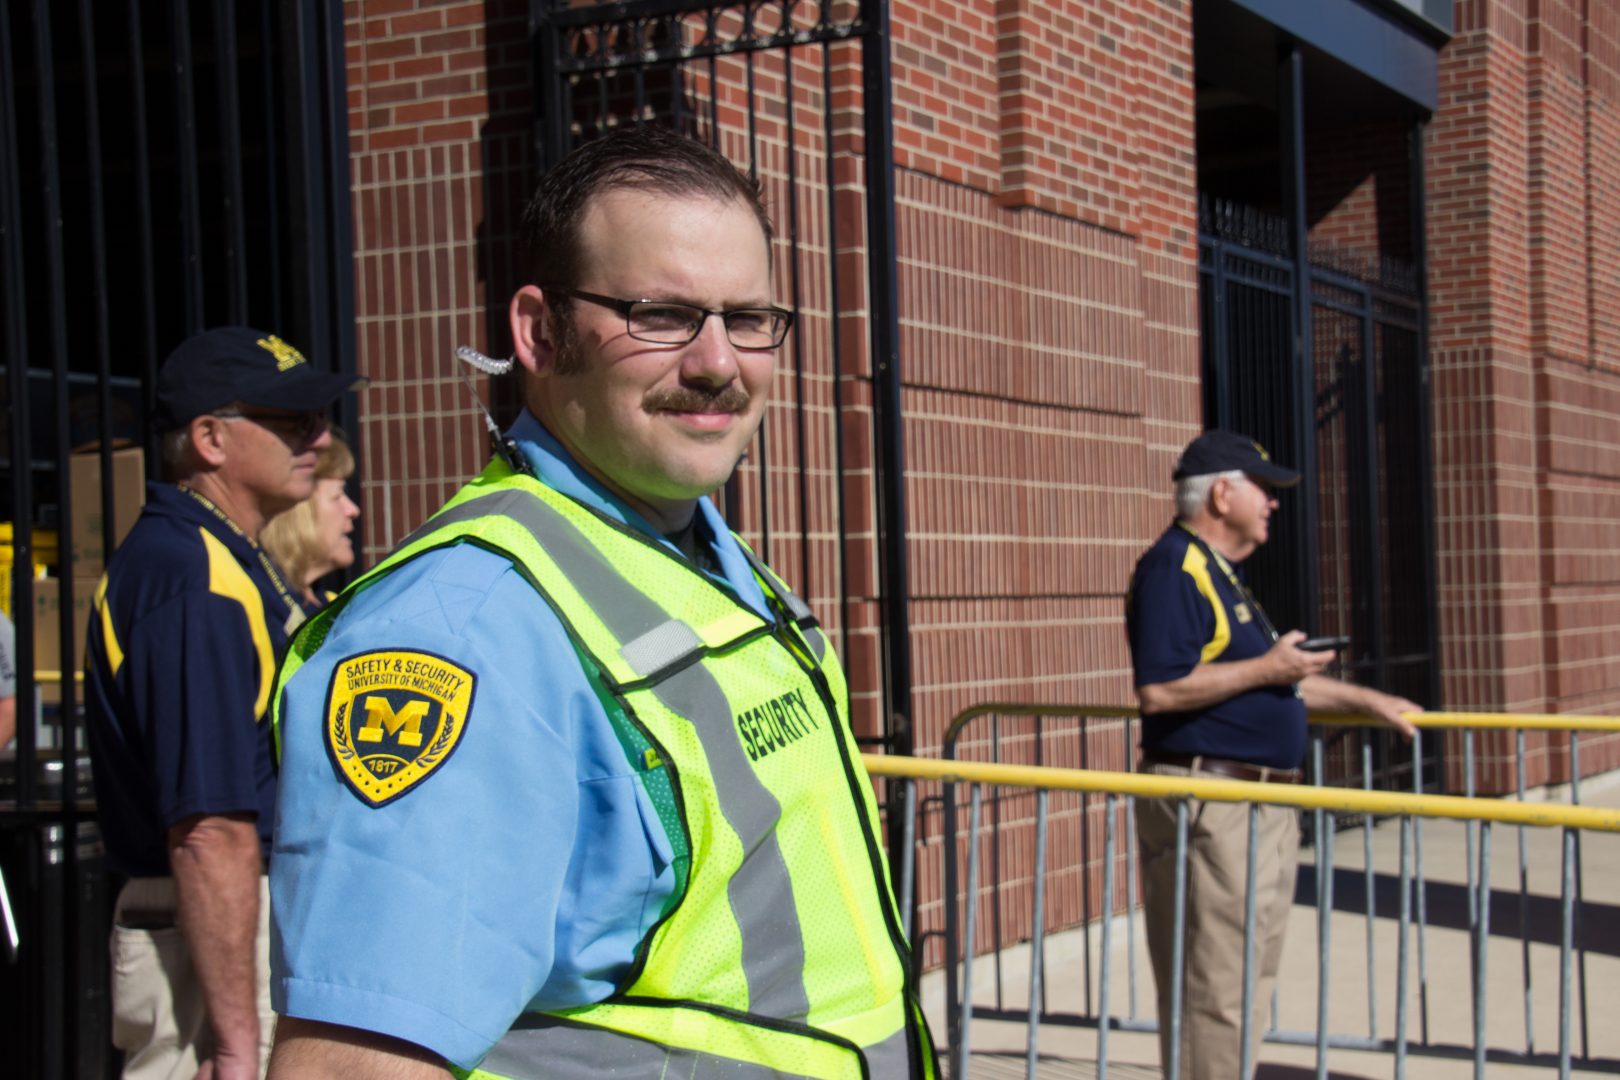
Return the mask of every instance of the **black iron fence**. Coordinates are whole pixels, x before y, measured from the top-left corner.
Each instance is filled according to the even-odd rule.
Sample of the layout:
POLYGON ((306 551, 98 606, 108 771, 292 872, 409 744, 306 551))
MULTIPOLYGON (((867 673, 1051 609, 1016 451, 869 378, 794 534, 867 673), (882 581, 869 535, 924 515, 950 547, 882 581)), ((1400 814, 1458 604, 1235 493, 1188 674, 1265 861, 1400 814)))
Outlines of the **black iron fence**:
MULTIPOLYGON (((1209 427, 1223 427, 1247 434, 1261 442, 1278 462, 1303 468, 1309 381, 1295 362, 1294 297, 1297 277, 1284 221, 1254 210, 1207 198, 1201 205, 1200 268, 1201 335, 1205 423, 1209 427)), ((1318 595, 1312 549, 1310 492, 1316 479, 1308 477, 1299 492, 1285 497, 1271 518, 1269 543, 1245 563, 1245 574, 1279 629, 1298 627, 1316 634, 1318 595)))
POLYGON ((0 912, 0 1040, 11 1076, 101 1076, 116 1067, 107 1045, 105 923, 113 886, 103 870, 86 768, 77 677, 88 605, 104 560, 140 506, 143 481, 157 469, 151 410, 155 368, 167 350, 197 328, 231 322, 260 325, 296 342, 319 367, 354 370, 353 315, 342 6, 310 0, 0 0, 0 395, 4 395, 0 465, 9 494, 0 523, 0 590, 16 627, 18 732, 15 750, 0 751, 0 866, 9 902, 0 912))
POLYGON ((579 6, 539 0, 534 4, 537 145, 542 168, 559 159, 570 147, 617 125, 668 124, 711 143, 761 181, 777 229, 775 271, 780 300, 798 313, 762 431, 724 496, 728 520, 811 601, 852 670, 852 704, 857 731, 865 741, 902 754, 911 751, 910 664, 906 566, 887 1, 661 0, 579 6))
MULTIPOLYGON (((1310 282, 1300 285, 1286 222, 1255 210, 1206 197, 1201 204, 1200 267, 1205 424, 1231 428, 1257 437, 1281 463, 1315 463, 1272 516, 1270 541, 1244 565, 1251 583, 1279 627, 1351 638, 1340 673, 1436 707, 1440 704, 1436 637, 1427 368, 1423 333, 1425 314, 1420 275, 1412 265, 1393 258, 1364 259, 1320 244, 1310 250, 1310 282), (1296 290, 1309 288, 1310 340, 1299 361, 1296 290)), ((1397 754, 1383 735, 1352 733, 1347 742, 1374 737, 1382 784, 1410 788, 1408 755, 1397 754)), ((1359 761, 1356 745, 1330 747, 1329 775, 1338 775, 1359 761)))

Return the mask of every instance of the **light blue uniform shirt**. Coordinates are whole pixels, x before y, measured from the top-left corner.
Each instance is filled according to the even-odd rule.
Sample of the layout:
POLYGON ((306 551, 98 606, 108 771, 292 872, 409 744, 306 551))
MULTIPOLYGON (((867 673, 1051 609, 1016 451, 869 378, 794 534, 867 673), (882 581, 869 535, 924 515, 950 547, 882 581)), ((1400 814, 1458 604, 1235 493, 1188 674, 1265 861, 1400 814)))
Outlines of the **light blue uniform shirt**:
MULTIPOLYGON (((636 945, 657 920, 674 884, 669 841, 592 688, 558 617, 506 559, 468 543, 420 555, 358 594, 339 615, 322 647, 289 682, 282 712, 283 761, 272 864, 272 998, 276 1012, 387 1034, 424 1046, 465 1069, 475 1065, 523 1011, 556 1010, 607 998, 633 961, 636 945), (392 801, 374 808, 353 793, 336 772, 324 736, 328 689, 340 660, 378 649, 418 650, 451 660, 476 676, 472 707, 459 743, 442 765, 392 801)), ((531 415, 524 413, 510 432, 542 482, 651 536, 651 525, 587 474, 531 415)), ((724 577, 744 602, 770 617, 751 568, 710 501, 698 503, 724 577)))

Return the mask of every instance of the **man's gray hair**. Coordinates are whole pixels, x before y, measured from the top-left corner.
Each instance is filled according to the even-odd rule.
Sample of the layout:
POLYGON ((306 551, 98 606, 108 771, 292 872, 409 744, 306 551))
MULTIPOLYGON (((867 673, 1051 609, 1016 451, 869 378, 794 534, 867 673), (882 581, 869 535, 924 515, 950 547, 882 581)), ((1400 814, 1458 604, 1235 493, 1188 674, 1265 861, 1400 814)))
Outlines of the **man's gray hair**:
POLYGON ((1176 481, 1175 494, 1178 518, 1186 520, 1196 516, 1207 502, 1211 488, 1216 480, 1224 478, 1233 480, 1246 478, 1242 470, 1228 470, 1228 471, 1185 477, 1176 481))

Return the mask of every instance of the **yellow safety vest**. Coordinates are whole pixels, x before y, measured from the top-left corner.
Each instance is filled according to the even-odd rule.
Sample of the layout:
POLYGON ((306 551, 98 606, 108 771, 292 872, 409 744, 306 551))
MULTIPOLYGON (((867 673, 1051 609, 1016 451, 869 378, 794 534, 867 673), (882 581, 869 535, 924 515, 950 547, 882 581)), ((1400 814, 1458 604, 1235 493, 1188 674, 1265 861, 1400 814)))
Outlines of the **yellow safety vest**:
POLYGON ((877 808, 848 720, 844 677, 809 608, 744 547, 775 616, 768 621, 666 546, 495 461, 392 555, 299 632, 282 670, 283 684, 318 647, 337 612, 354 593, 407 559, 452 543, 476 543, 509 557, 562 619, 632 765, 638 770, 675 851, 676 889, 615 994, 602 1002, 558 1013, 525 1013, 469 1076, 477 1078, 725 1077, 926 1078, 938 1075, 932 1045, 912 988, 909 956, 877 831, 877 808))

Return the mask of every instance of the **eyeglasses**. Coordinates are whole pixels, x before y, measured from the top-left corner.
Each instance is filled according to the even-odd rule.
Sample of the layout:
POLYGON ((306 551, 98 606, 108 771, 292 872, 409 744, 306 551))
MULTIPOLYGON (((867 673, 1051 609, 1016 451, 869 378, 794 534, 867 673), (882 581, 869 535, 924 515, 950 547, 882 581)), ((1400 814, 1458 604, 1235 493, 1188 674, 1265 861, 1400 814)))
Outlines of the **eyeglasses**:
POLYGON ((709 310, 694 305, 652 300, 625 300, 558 285, 544 285, 542 289, 593 303, 625 316, 628 334, 637 340, 666 345, 683 345, 695 340, 709 316, 720 316, 730 343, 738 349, 759 350, 776 348, 782 344, 794 320, 793 312, 774 307, 742 308, 727 310, 709 310))
POLYGON ((210 415, 224 419, 245 419, 289 438, 298 445, 307 445, 317 439, 331 427, 330 418, 323 412, 294 412, 290 413, 235 409, 218 410, 210 415))

